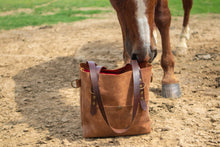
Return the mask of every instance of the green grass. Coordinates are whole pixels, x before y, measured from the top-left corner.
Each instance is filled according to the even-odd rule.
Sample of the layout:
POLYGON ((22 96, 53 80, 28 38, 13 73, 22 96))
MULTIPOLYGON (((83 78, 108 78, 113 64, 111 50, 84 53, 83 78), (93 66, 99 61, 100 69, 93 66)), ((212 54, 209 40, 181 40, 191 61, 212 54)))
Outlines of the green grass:
POLYGON ((44 4, 49 2, 52 0, 0 0, 0 13, 6 11, 15 10, 21 8, 32 8, 38 5, 44 4))
POLYGON ((0 0, 0 14, 9 11, 15 11, 18 9, 23 9, 24 11, 25 12, 18 13, 14 13, 11 15, 0 16, 0 30, 4 29, 6 30, 27 26, 46 25, 55 24, 59 22, 71 22, 78 21, 89 18, 93 17, 94 14, 106 13, 110 11, 108 10, 101 10, 97 8, 102 7, 110 7, 110 2, 107 0, 4 0, 0 0), (93 7, 98 9, 84 10, 79 9, 84 7, 93 7), (32 13, 25 13, 26 8, 32 9, 32 13))
POLYGON ((75 10, 77 11, 71 10, 72 11, 67 10, 65 11, 61 11, 52 15, 35 15, 23 13, 21 13, 17 15, 11 15, 3 17, 0 17, 0 29, 2 25, 3 26, 2 29, 8 29, 17 28, 23 26, 33 26, 45 24, 55 24, 59 22, 70 22, 82 20, 87 18, 89 17, 85 15, 89 15, 101 13, 101 10, 89 10, 85 11, 75 10), (77 17, 76 15, 77 13, 77 17))
POLYGON ((52 7, 66 8, 67 7, 79 7, 77 8, 82 7, 106 7, 110 6, 110 4, 109 0, 59 0, 51 4, 52 7))
MULTIPOLYGON (((194 0, 193 3, 193 7, 191 13, 192 14, 197 14, 214 13, 220 13, 220 0, 194 0)), ((182 16, 184 12, 183 9, 181 0, 169 0, 169 5, 172 15, 177 16, 182 16)))
POLYGON ((49 7, 58 8, 79 7, 105 7, 110 6, 110 4, 108 0, 0 0, 0 12, 9 11, 11 10, 15 10, 21 8, 33 8, 38 5, 45 4, 49 2, 51 2, 51 4, 49 4, 49 7))
MULTIPOLYGON (((8 15, 0 16, 0 30, 5 29, 12 29, 27 26, 46 25, 55 24, 59 22, 72 22, 82 20, 89 18, 94 17, 94 14, 106 13, 110 10, 101 10, 97 8, 110 8, 111 6, 109 0, 0 0, 0 14, 4 14, 4 13, 9 11, 13 11, 16 13, 11 13, 8 15), (23 8, 24 12, 19 13, 15 11, 23 8), (24 10, 27 8, 33 10, 30 12, 24 10), (89 8, 94 8, 92 9, 80 9, 83 8, 89 8)), ((194 0, 194 5, 192 10, 192 14, 211 13, 220 13, 220 9, 219 8, 220 4, 220 0, 194 0)), ((169 0, 169 4, 172 15, 177 16, 183 15, 183 12, 181 0, 169 0)))

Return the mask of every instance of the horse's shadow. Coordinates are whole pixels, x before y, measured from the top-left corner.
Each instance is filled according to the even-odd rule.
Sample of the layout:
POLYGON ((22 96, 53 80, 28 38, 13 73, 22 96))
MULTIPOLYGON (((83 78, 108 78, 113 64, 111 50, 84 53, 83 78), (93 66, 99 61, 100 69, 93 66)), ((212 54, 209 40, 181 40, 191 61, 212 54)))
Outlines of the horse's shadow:
POLYGON ((23 70, 17 73, 13 78, 15 82, 15 100, 17 104, 17 112, 19 112, 23 115, 22 123, 28 123, 30 128, 34 128, 37 132, 41 133, 45 131, 47 132, 45 139, 46 140, 53 138, 58 138, 61 140, 66 139, 72 141, 82 138, 81 122, 80 117, 79 92, 79 89, 73 89, 70 84, 72 80, 79 77, 79 63, 87 61, 83 58, 88 56, 87 60, 95 60, 99 64, 109 65, 110 61, 112 66, 108 68, 115 68, 116 62, 122 58, 122 54, 120 48, 118 51, 114 49, 114 43, 104 42, 105 43, 96 42, 85 44, 76 54, 71 56, 61 57, 57 58, 23 70), (111 55, 104 53, 108 58, 103 57, 102 60, 96 57, 100 55, 109 50, 114 52, 114 57, 111 57, 111 55), (92 52, 88 52, 88 51, 90 47, 92 52), (91 49, 96 47, 96 50, 91 49), (106 45, 108 47, 106 50, 106 45))
POLYGON ((148 89, 156 95, 159 96, 161 96, 161 91, 162 93, 161 88, 157 88, 151 87, 148 89))
POLYGON ((80 121, 80 110, 79 105, 75 99, 78 98, 78 90, 71 90, 70 81, 79 74, 73 70, 73 66, 77 66, 72 61, 74 60, 74 56, 69 56, 67 57, 59 57, 55 59, 29 68, 21 71, 17 74, 14 78, 16 84, 15 89, 15 100, 17 104, 17 111, 22 113, 24 117, 22 122, 30 124, 29 126, 40 132, 47 130, 49 131, 48 137, 51 138, 56 137, 62 139, 66 138, 70 140, 74 139, 81 135, 80 121), (59 91, 65 89, 72 92, 77 94, 73 96, 69 93, 67 97, 59 91), (67 104, 66 101, 68 101, 68 97, 72 96, 72 103, 67 104))

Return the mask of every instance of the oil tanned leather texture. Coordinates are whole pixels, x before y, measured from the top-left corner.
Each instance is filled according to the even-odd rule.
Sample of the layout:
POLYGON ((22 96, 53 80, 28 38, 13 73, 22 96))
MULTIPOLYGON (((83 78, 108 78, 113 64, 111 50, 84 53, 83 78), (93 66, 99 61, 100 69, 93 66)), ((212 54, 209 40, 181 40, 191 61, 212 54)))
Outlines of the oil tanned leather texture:
POLYGON ((145 134, 151 131, 150 123, 149 108, 148 100, 149 102, 149 86, 151 79, 151 72, 152 66, 147 63, 140 63, 139 65, 141 69, 141 74, 140 78, 144 78, 139 81, 140 85, 145 84, 144 93, 139 90, 138 96, 138 100, 137 111, 133 123, 132 121, 133 116, 134 94, 134 82, 133 78, 132 65, 128 64, 120 69, 112 70, 108 70, 105 68, 100 68, 102 67, 95 68, 98 80, 99 92, 104 111, 107 118, 107 123, 102 114, 100 110, 100 104, 98 104, 97 95, 96 91, 93 91, 94 89, 90 76, 90 69, 88 63, 80 63, 80 76, 81 82, 80 97, 80 101, 81 119, 83 131, 83 137, 100 137, 121 136, 132 135, 145 134), (143 100, 139 99, 139 97, 144 98, 140 95, 143 94, 147 105, 144 105, 143 100), (94 110, 90 109, 95 105, 94 110))

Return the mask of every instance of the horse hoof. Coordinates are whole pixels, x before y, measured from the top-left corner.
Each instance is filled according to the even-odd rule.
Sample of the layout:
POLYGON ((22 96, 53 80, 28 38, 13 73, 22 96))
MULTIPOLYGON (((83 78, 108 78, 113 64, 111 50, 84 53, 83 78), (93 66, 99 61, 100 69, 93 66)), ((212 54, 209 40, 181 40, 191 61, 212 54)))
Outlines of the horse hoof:
POLYGON ((176 49, 173 53, 175 54, 173 55, 179 56, 183 56, 187 54, 188 48, 186 42, 186 38, 181 38, 176 47, 176 49))
POLYGON ((163 84, 162 87, 162 96, 166 98, 177 98, 181 97, 181 92, 179 83, 175 83, 177 84, 163 84))
POLYGON ((174 51, 173 52, 174 55, 177 56, 183 56, 187 55, 187 47, 176 47, 176 50, 174 51))

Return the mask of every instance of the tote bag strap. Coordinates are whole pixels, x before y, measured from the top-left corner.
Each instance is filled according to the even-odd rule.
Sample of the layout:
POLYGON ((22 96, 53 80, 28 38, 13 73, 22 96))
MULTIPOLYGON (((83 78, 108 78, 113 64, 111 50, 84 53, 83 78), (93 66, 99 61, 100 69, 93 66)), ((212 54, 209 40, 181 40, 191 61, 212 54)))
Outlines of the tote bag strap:
MULTIPOLYGON (((113 127, 112 127, 107 118, 104 107, 101 97, 100 92, 98 81, 99 81, 99 73, 101 69, 101 67, 96 67, 95 63, 92 61, 90 61, 88 62, 90 70, 90 75, 92 87, 92 93, 94 94, 96 101, 98 104, 99 108, 104 120, 111 129, 114 132, 119 134, 124 133, 129 129, 135 118, 138 107, 138 104, 141 98, 140 89, 140 81, 141 77, 140 72, 140 68, 137 61, 136 60, 132 60, 131 62, 133 74, 134 94, 133 106, 132 119, 129 125, 125 128, 121 129, 117 129, 113 127)), ((95 103, 93 102, 92 106, 90 107, 94 107, 95 103)), ((94 109, 93 111, 95 111, 94 109)), ((92 109, 91 110, 92 112, 92 109)), ((94 112, 93 113, 94 115, 94 112)))

